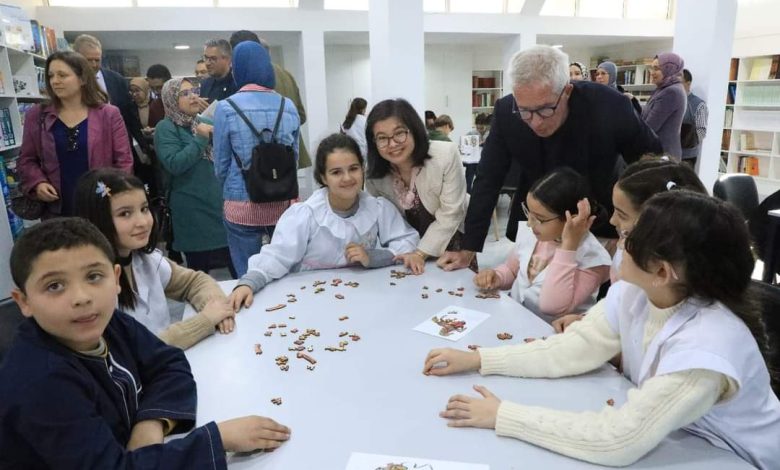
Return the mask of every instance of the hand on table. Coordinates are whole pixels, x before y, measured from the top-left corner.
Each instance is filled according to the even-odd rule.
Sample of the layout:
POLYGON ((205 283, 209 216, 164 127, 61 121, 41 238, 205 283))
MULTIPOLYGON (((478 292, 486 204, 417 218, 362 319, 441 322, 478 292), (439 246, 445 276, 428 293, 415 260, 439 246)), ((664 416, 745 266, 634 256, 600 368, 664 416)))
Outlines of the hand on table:
POLYGON ((449 419, 448 426, 453 427, 473 427, 489 429, 494 429, 496 424, 497 411, 502 401, 483 386, 475 385, 474 388, 483 398, 477 398, 464 395, 456 395, 450 398, 447 404, 446 410, 440 413, 441 417, 449 419))
POLYGON ((53 185, 46 182, 42 182, 35 186, 35 194, 37 198, 41 201, 46 202, 51 202, 55 201, 59 199, 57 192, 53 185))
POLYGON ((423 372, 426 375, 443 376, 463 372, 478 370, 481 365, 481 357, 479 352, 470 352, 462 351, 451 348, 432 349, 426 357, 423 372))
POLYGON ((349 243, 346 247, 345 252, 345 256, 349 264, 359 263, 365 267, 368 267, 369 263, 369 257, 367 252, 363 246, 359 244, 355 243, 349 243))
POLYGON ((204 306, 200 313, 204 315, 213 325, 219 329, 220 333, 225 334, 232 332, 235 325, 233 317, 235 312, 229 299, 225 299, 213 298, 204 306))
POLYGON ((566 221, 563 230, 561 248, 565 250, 576 251, 582 241, 587 235, 596 217, 595 215, 591 215, 591 207, 587 197, 577 202, 577 209, 578 213, 574 216, 567 210, 565 215, 566 221))
POLYGON ((476 254, 474 251, 463 250, 459 251, 446 251, 437 261, 437 266, 446 271, 452 271, 468 267, 472 260, 476 254))
POLYGON ((248 308, 252 305, 253 299, 253 294, 252 290, 249 286, 243 285, 234 289, 227 299, 234 313, 236 313, 243 307, 248 308))
POLYGON ((217 423, 225 450, 237 452, 249 452, 260 449, 273 449, 279 447, 290 438, 290 429, 269 418, 257 416, 247 416, 217 423))
POLYGON ((418 275, 424 273, 425 260, 424 256, 420 252, 415 251, 415 252, 400 254, 394 257, 394 261, 403 261, 405 267, 411 271, 414 275, 418 275))
POLYGON ((474 282, 477 287, 483 290, 495 290, 499 288, 499 278, 495 270, 491 269, 486 269, 480 271, 474 278, 474 282))
POLYGON ((585 316, 582 314, 568 314, 558 318, 551 323, 556 333, 563 333, 570 324, 580 320, 585 316))

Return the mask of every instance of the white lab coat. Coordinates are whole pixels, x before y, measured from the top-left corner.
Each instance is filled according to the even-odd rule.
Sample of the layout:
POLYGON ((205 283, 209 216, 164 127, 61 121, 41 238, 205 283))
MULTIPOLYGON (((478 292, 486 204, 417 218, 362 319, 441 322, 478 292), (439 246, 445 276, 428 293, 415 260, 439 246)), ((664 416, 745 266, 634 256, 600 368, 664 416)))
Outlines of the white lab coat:
POLYGON ((164 289, 168 284, 172 275, 172 267, 159 250, 155 250, 148 254, 138 251, 133 252, 131 265, 135 284, 136 306, 132 311, 124 310, 153 333, 157 334, 168 327, 171 323, 170 313, 164 289))
POLYGON ((718 302, 708 305, 700 300, 690 298, 663 326, 649 344, 646 351, 642 351, 645 324, 648 318, 649 302, 643 289, 621 280, 611 287, 606 299, 606 316, 613 330, 620 335, 624 373, 639 388, 645 380, 654 376, 694 369, 706 369, 725 375, 737 382, 738 388, 735 394, 714 405, 703 417, 683 428, 705 439, 717 447, 735 452, 745 460, 762 469, 780 469, 780 402, 771 389, 769 375, 765 362, 751 333, 744 323, 726 307, 718 302))
POLYGON ((328 201, 328 188, 320 188, 307 201, 293 205, 281 216, 275 228, 271 243, 263 247, 261 252, 249 258, 248 271, 259 271, 264 275, 266 283, 292 272, 345 267, 348 263, 345 256, 346 245, 353 242, 362 245, 367 249, 386 248, 395 255, 412 252, 416 249, 419 239, 418 232, 408 225, 393 204, 383 198, 373 197, 363 190, 359 196, 359 208, 353 216, 344 219, 333 212, 328 201))

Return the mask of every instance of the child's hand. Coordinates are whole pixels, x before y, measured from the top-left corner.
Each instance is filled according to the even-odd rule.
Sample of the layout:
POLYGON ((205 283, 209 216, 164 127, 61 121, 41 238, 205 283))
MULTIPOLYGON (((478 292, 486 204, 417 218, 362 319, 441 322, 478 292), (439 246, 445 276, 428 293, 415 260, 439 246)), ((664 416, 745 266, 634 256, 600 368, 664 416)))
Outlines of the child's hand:
POLYGON ((424 273, 425 259, 420 253, 416 252, 405 253, 397 255, 392 259, 395 261, 403 261, 405 267, 411 271, 414 275, 418 275, 424 273))
POLYGON ((474 390, 478 392, 484 398, 475 398, 464 395, 455 395, 449 399, 446 410, 440 413, 441 417, 449 419, 448 426, 455 427, 473 427, 489 429, 494 429, 496 424, 497 411, 502 401, 483 386, 475 385, 474 390))
POLYGON ((243 307, 249 308, 252 304, 253 300, 253 294, 252 290, 249 286, 243 285, 234 289, 227 299, 230 304, 233 312, 236 313, 243 307))
POLYGON ((290 438, 290 429, 269 418, 257 416, 248 416, 217 423, 225 450, 236 452, 249 452, 259 449, 271 449, 279 447, 282 443, 290 438))
POLYGON ((474 282, 477 287, 484 290, 496 290, 499 286, 499 278, 495 270, 491 269, 486 269, 480 271, 474 278, 474 282))
POLYGON ((151 445, 162 444, 164 440, 163 424, 160 420, 154 419, 147 419, 149 420, 138 421, 132 428, 130 438, 127 445, 127 450, 131 451, 151 445))
POLYGON ((567 327, 572 323, 579 321, 585 316, 581 314, 568 314, 558 318, 551 323, 556 333, 560 333, 564 332, 567 327))
POLYGON ((590 203, 586 197, 577 203, 578 214, 572 216, 570 212, 566 210, 566 222, 563 229, 562 236, 562 241, 561 248, 570 251, 576 251, 582 241, 589 231, 596 217, 591 215, 590 203))
POLYGON ((359 263, 365 267, 368 267, 369 262, 369 258, 368 254, 363 246, 356 243, 349 243, 346 247, 345 256, 349 264, 355 263, 359 263))
POLYGON ((215 327, 228 317, 232 317, 234 313, 232 306, 229 300, 217 298, 211 298, 199 313, 203 314, 215 327))
POLYGON ((470 371, 479 369, 481 365, 481 355, 477 352, 470 352, 462 351, 451 348, 445 348, 431 350, 425 360, 423 371, 424 375, 430 375, 441 376, 470 371), (435 366, 442 363, 446 364, 443 366, 435 366))
MULTIPOLYGON (((232 332, 235 328, 235 316, 229 316, 221 321, 217 326, 218 331, 222 334, 228 334, 232 332)), ((232 311, 232 304, 231 309, 232 311)))

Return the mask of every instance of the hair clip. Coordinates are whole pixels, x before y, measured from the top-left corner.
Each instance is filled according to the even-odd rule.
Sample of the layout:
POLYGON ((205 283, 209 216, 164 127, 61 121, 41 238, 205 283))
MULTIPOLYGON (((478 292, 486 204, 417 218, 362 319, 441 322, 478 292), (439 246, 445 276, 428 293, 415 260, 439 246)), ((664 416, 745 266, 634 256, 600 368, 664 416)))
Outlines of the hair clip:
POLYGON ((673 189, 673 188, 678 185, 674 182, 672 181, 668 181, 670 182, 667 182, 666 187, 667 191, 669 191, 673 189))
POLYGON ((665 155, 664 155, 660 157, 660 160, 663 161, 670 161, 670 160, 669 156, 665 155))
POLYGON ((97 185, 95 192, 102 197, 111 196, 111 189, 103 182, 98 180, 97 185))
POLYGON ((148 184, 144 184, 144 189, 147 194, 151 193, 150 192, 149 186, 148 184))

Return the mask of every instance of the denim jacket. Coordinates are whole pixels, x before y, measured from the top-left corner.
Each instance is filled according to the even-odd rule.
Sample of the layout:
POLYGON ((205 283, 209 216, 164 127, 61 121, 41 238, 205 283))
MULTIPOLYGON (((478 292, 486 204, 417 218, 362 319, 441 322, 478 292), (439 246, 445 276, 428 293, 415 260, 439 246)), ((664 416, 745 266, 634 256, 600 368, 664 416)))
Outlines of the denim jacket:
MULTIPOLYGON (((234 159, 233 150, 238 155, 245 169, 251 164, 252 150, 260 141, 228 102, 225 100, 218 103, 215 114, 214 128, 213 152, 215 173, 223 188, 223 198, 227 201, 248 201, 249 199, 241 172, 234 159)), ((272 91, 241 91, 229 97, 252 122, 257 130, 261 132, 265 129, 273 130, 280 104, 280 98, 285 99, 284 114, 280 123, 277 139, 281 144, 294 146, 296 161, 298 157, 300 124, 298 112, 293 102, 272 91)))

